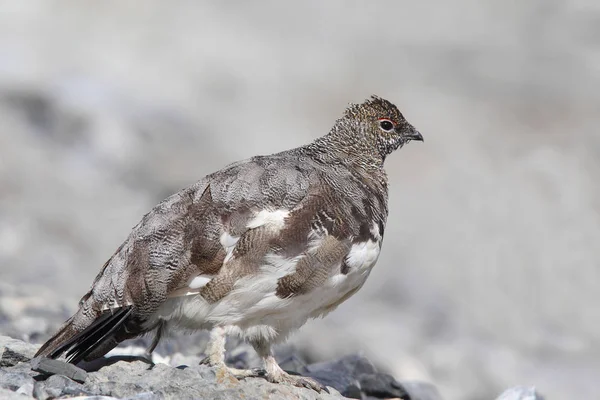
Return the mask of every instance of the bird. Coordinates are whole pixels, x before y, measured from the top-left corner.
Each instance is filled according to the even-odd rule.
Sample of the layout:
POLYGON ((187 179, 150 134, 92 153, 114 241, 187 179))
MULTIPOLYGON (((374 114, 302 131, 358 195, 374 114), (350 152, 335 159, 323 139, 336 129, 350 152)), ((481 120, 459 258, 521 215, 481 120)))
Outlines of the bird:
POLYGON ((78 311, 36 352, 38 357, 58 358, 63 356, 72 364, 101 358, 121 342, 147 334, 155 335, 147 352, 152 352, 164 334, 179 330, 189 331, 210 330, 206 363, 238 378, 257 376, 256 370, 239 370, 227 366, 224 360, 226 335, 235 335, 251 344, 264 364, 261 375, 270 382, 310 388, 320 392, 326 388, 314 379, 285 372, 273 357, 272 347, 311 319, 325 316, 357 292, 364 284, 380 254, 388 212, 388 180, 383 163, 391 153, 411 141, 423 141, 423 136, 390 101, 374 95, 359 104, 350 104, 328 133, 303 146, 270 155, 257 156, 231 164, 167 198, 147 213, 103 266, 88 291, 80 300, 78 311))

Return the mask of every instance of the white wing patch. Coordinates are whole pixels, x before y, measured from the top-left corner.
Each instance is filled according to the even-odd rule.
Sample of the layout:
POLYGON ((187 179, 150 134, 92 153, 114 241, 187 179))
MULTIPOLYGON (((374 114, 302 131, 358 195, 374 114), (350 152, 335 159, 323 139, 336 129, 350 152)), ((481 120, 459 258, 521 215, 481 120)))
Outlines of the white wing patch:
POLYGON ((201 275, 197 276, 191 281, 189 285, 188 285, 190 289, 199 289, 205 286, 213 277, 212 275, 201 275))
POLYGON ((255 214, 254 218, 250 220, 246 226, 251 229, 266 225, 278 231, 282 229, 285 224, 285 220, 289 214, 289 210, 277 210, 273 211, 267 210, 263 210, 255 214))
POLYGON ((189 296, 198 294, 200 291, 208 282, 214 278, 214 275, 200 275, 193 278, 186 287, 183 287, 179 289, 175 290, 168 295, 168 298, 175 298, 183 296, 189 296))
POLYGON ((378 259, 380 252, 380 242, 369 240, 364 242, 356 243, 352 246, 346 260, 347 265, 352 269, 359 271, 372 268, 378 259))
POLYGON ((235 247, 240 238, 241 237, 237 237, 231 236, 228 232, 224 232, 220 237, 220 242, 226 252, 226 256, 223 262, 223 263, 227 263, 231 258, 235 247))

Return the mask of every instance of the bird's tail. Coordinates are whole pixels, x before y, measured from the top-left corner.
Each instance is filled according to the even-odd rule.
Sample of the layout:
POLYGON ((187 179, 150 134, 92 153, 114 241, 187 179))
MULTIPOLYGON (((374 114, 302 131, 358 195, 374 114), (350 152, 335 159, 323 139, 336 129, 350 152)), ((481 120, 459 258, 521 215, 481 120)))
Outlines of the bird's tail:
POLYGON ((58 332, 39 349, 36 355, 52 358, 58 358, 64 353, 68 362, 75 364, 82 360, 92 360, 102 356, 115 347, 120 342, 131 337, 125 328, 125 324, 130 319, 133 310, 132 306, 127 306, 109 310, 92 317, 85 315, 81 308, 75 315, 65 322, 58 332))

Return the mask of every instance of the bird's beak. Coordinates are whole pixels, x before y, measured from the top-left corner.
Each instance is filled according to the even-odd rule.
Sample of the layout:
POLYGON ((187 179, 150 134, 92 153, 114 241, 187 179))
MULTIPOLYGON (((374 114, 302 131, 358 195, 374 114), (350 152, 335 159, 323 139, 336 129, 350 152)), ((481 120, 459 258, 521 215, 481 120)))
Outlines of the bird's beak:
POLYGON ((417 130, 413 127, 411 125, 411 129, 405 134, 403 135, 407 138, 411 140, 414 140, 424 142, 424 140, 422 134, 417 130))

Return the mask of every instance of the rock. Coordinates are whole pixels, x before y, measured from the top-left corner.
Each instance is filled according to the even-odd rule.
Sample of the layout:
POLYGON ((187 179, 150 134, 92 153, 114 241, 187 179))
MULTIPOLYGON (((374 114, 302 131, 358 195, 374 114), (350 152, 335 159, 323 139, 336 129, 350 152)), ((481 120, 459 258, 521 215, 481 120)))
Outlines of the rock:
MULTIPOLYGON (((336 388, 339 392, 345 396, 355 398, 362 398, 366 396, 378 398, 396 398, 409 399, 408 395, 400 383, 387 374, 379 373, 370 361, 363 356, 357 355, 351 355, 335 361, 315 364, 305 367, 306 375, 310 376, 329 386, 336 388)), ((410 398, 413 400, 422 400, 418 398, 410 398)))
POLYGON ((37 357, 30 361, 32 370, 45 374, 52 375, 61 374, 77 382, 83 383, 87 377, 87 372, 80 368, 72 364, 63 361, 51 359, 43 357, 37 357))
POLYGON ((11 371, 10 369, 4 370, 0 368, 0 387, 16 392, 20 390, 22 392, 28 390, 26 385, 31 385, 33 391, 34 379, 26 372, 11 371))
POLYGON ((71 397, 84 395, 85 396, 93 395, 93 393, 85 390, 82 384, 73 381, 65 376, 59 375, 52 375, 47 380, 36 382, 33 390, 33 394, 36 399, 44 400, 66 396, 71 397))
MULTIPOLYGON (((26 400, 29 398, 22 394, 0 387, 0 399, 7 400, 26 400)), ((28 397, 31 398, 31 396, 28 397)))
POLYGON ((17 364, 20 362, 27 362, 33 357, 37 349, 37 346, 5 336, 0 336, 0 367, 9 367, 17 364))
MULTIPOLYGON (((361 391, 367 396, 379 398, 394 398, 417 399, 413 396, 407 396, 407 392, 401 384, 399 383, 390 375, 382 373, 376 373, 372 374, 364 374, 359 376, 358 379, 361 391)), ((428 399, 423 399, 419 397, 418 400, 430 400, 428 399)))
POLYGON ((26 362, 30 360, 29 358, 20 353, 14 351, 8 348, 4 348, 1 356, 0 363, 0 367, 4 367, 13 366, 21 362, 26 362))
POLYGON ((213 369, 203 365, 196 365, 188 367, 173 368, 167 365, 156 365, 152 368, 141 362, 128 363, 121 361, 89 374, 89 378, 85 385, 86 389, 97 394, 118 397, 130 397, 143 393, 152 393, 163 398, 183 399, 206 398, 261 398, 268 394, 272 398, 335 399, 336 395, 318 394, 311 390, 272 384, 260 378, 253 378, 238 382, 234 377, 222 376, 213 369))
POLYGON ((22 395, 25 395, 30 397, 33 396, 34 384, 31 382, 27 382, 16 391, 15 393, 22 395))

